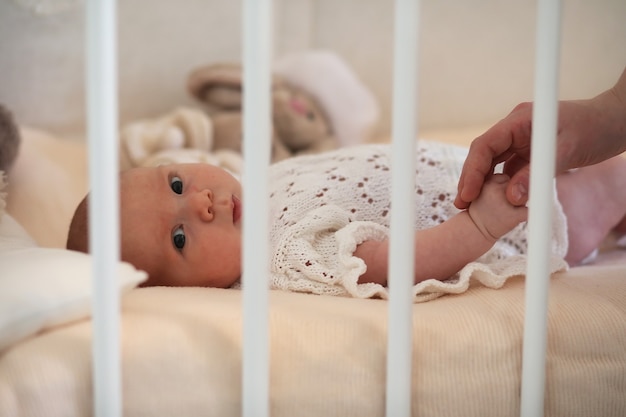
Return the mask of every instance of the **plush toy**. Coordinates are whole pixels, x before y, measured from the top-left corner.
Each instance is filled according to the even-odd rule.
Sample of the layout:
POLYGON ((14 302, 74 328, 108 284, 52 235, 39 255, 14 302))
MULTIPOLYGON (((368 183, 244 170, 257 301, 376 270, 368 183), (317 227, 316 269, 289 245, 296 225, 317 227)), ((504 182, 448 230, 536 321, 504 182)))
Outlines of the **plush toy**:
MULTIPOLYGON (((344 62, 333 53, 321 51, 290 55, 276 62, 272 73, 272 162, 278 161, 297 154, 322 152, 334 148, 368 141, 378 121, 378 106, 373 96, 344 62)), ((199 68, 188 77, 188 90, 204 105, 204 109, 181 107, 155 118, 138 120, 127 124, 120 129, 120 165, 122 170, 137 166, 152 166, 170 163, 193 162, 208 162, 225 168, 237 175, 242 171, 242 69, 240 64, 214 64, 199 68)))
POLYGON ((273 74, 285 80, 291 85, 306 91, 314 97, 324 110, 328 117, 334 133, 338 140, 340 146, 348 146, 371 141, 377 136, 380 118, 380 111, 378 102, 373 94, 352 69, 338 54, 328 50, 309 50, 285 55, 274 62, 273 67, 273 74))
MULTIPOLYGON (((339 56, 329 51, 308 51, 300 53, 286 55, 273 64, 271 84, 272 112, 272 160, 276 161, 293 155, 321 152, 339 147, 368 141, 375 132, 379 117, 378 105, 373 95, 339 56)), ((243 74, 241 65, 236 63, 217 63, 197 68, 188 76, 188 89, 191 95, 205 105, 214 125, 214 143, 216 149, 226 148, 240 151, 242 142, 243 74)))
POLYGON ((12 113, 4 106, 0 104, 0 171, 9 172, 17 156, 20 147, 21 139, 17 125, 14 120, 12 113))
POLYGON ((223 167, 236 175, 241 174, 242 160, 240 153, 227 150, 215 150, 213 143, 213 126, 210 118, 202 110, 185 107, 180 107, 164 115, 151 119, 141 119, 124 125, 120 131, 120 169, 124 170, 129 168, 143 166, 155 166, 173 163, 190 163, 203 162, 223 167))
MULTIPOLYGON (((337 139, 334 135, 326 115, 315 99, 305 91, 289 84, 279 77, 273 76, 271 86, 272 111, 271 160, 275 162, 294 155, 327 151, 338 147, 337 139)), ((214 128, 213 137, 215 149, 230 149, 238 152, 242 152, 242 140, 243 74, 242 67, 237 63, 227 64, 219 63, 198 68, 190 74, 188 81, 189 93, 206 105, 214 128)))

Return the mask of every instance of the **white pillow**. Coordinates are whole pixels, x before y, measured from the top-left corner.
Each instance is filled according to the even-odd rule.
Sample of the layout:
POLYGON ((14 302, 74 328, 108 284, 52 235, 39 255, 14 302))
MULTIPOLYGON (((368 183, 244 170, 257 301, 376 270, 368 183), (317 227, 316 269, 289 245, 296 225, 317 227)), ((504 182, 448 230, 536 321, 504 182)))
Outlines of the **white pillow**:
MULTIPOLYGON (((92 257, 87 254, 61 249, 38 247, 23 228, 8 213, 3 213, 2 173, 0 170, 0 352, 22 339, 54 326, 89 317, 91 309, 92 277, 92 257)), ((121 293, 131 289, 147 278, 147 274, 136 269, 128 263, 120 262, 117 271, 118 286, 121 293)))

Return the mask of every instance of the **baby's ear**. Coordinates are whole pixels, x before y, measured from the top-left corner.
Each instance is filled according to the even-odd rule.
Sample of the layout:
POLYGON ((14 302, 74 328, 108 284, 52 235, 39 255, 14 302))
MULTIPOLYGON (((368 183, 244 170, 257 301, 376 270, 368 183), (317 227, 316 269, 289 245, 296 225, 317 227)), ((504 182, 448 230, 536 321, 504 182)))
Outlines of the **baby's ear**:
POLYGON ((70 225, 66 242, 66 249, 87 253, 89 252, 89 230, 88 207, 89 194, 87 194, 78 205, 74 212, 70 225))
POLYGON ((7 108, 0 104, 0 171, 9 172, 17 156, 21 141, 19 130, 11 112, 7 108))
POLYGON ((240 110, 242 106, 242 69, 240 64, 234 63, 218 63, 197 68, 190 73, 187 82, 187 89, 191 95, 211 108, 217 110, 240 110))

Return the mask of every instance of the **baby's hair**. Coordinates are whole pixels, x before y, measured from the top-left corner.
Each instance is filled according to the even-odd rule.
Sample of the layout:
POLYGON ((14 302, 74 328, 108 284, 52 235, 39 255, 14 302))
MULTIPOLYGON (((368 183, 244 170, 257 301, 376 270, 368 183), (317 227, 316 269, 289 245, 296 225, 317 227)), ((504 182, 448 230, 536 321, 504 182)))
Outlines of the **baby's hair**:
POLYGON ((89 252, 89 235, 88 212, 88 196, 87 194, 79 204, 76 209, 70 224, 66 245, 66 249, 87 253, 89 252))

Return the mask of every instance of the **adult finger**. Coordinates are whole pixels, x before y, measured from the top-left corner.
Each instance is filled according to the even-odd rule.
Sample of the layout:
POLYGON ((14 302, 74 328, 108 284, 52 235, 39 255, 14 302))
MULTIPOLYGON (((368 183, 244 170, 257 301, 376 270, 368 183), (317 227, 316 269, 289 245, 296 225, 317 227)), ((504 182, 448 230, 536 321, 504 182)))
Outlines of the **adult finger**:
POLYGON ((478 137, 471 143, 468 155, 463 165, 457 188, 458 193, 455 199, 455 206, 460 209, 466 209, 472 201, 477 198, 487 177, 493 173, 493 169, 495 165, 507 159, 511 154, 510 148, 512 143, 511 136, 503 126, 506 119, 495 125, 482 135, 478 137))
POLYGON ((521 169, 526 166, 528 166, 530 162, 528 158, 522 157, 518 154, 514 154, 504 162, 502 172, 510 177, 512 177, 521 169))

